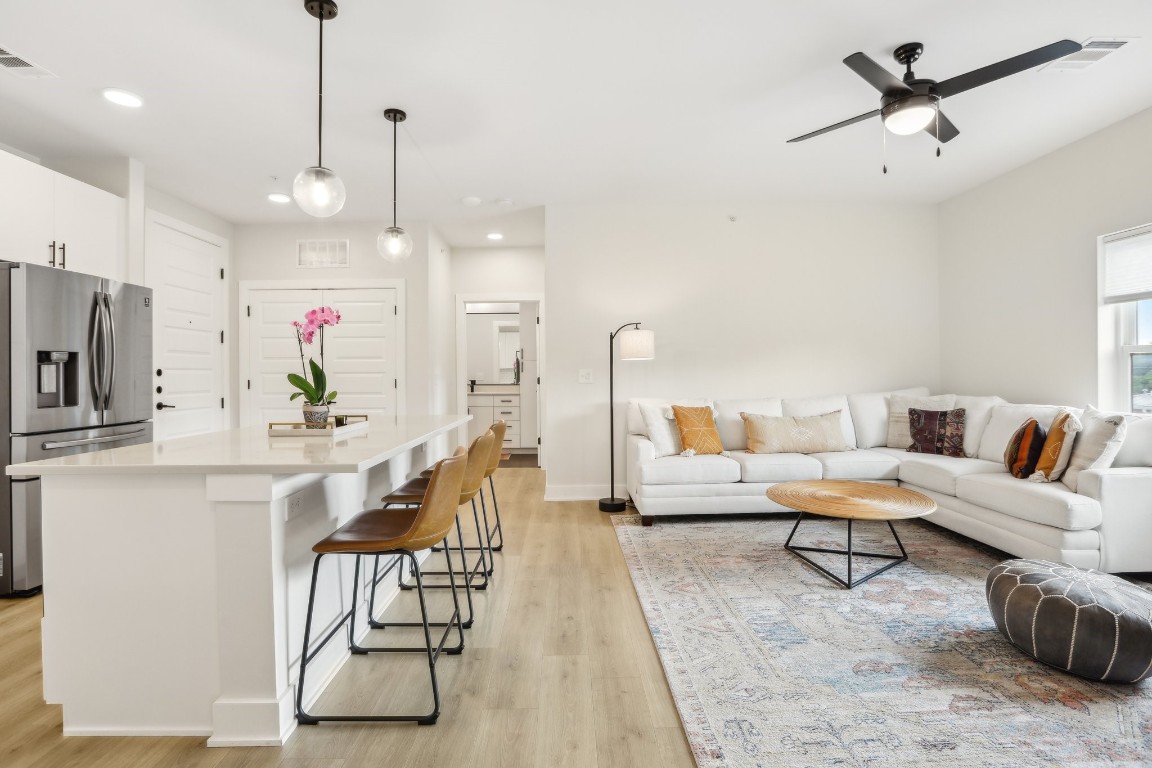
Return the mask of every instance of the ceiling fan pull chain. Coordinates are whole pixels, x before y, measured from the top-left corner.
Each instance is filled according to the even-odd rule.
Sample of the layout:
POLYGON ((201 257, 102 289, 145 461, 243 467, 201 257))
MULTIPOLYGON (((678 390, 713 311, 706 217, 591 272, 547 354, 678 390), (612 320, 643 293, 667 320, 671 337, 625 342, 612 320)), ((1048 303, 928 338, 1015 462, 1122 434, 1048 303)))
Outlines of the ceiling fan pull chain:
POLYGON ((887 131, 881 122, 882 146, 882 171, 884 175, 888 173, 886 162, 887 131))
POLYGON ((941 157, 940 122, 940 107, 939 100, 936 100, 935 105, 935 120, 936 128, 935 132, 938 144, 936 151, 936 157, 941 157))

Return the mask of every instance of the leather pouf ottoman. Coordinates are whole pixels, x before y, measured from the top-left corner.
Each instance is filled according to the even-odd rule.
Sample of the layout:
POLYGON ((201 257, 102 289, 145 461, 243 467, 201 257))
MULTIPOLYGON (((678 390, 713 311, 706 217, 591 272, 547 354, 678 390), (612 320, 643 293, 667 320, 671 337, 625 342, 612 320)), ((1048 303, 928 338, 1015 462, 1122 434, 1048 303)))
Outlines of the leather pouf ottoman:
POLYGON ((1016 559, 997 564, 989 573, 985 584, 989 608, 999 631, 1015 646, 1043 663, 1085 678, 1101 681, 1131 683, 1152 676, 1152 593, 1110 574, 1042 560, 1016 559))

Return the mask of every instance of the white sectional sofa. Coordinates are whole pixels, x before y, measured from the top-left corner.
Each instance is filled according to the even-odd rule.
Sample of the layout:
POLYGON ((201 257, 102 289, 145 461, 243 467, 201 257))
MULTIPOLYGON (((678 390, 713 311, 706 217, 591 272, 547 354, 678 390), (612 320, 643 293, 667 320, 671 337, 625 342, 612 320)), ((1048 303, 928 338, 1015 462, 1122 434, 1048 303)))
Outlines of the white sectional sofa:
MULTIPOLYGON (((1037 483, 1015 478, 1006 471, 1002 458, 1007 441, 1026 418, 1036 418, 1046 430, 1061 407, 1010 404, 998 397, 957 397, 954 408, 966 407, 965 458, 920 454, 886 446, 890 391, 814 398, 715 400, 630 400, 628 409, 627 478, 629 494, 646 525, 659 516, 777 512, 788 511, 766 498, 765 491, 776 482, 815 479, 852 479, 906 486, 935 499, 939 509, 926 520, 1020 557, 1046 559, 1109 572, 1152 572, 1152 417, 1135 417, 1127 426, 1125 441, 1111 468, 1080 472, 1075 493, 1062 483, 1037 483), (842 427, 847 444, 856 449, 832 453, 748 454, 741 411, 768 415, 807 416, 842 410, 842 427), (706 402, 712 406, 726 455, 656 457, 656 448, 649 435, 640 406, 697 405, 706 402)), ((909 396, 927 396, 927 387, 896 391, 909 396)))

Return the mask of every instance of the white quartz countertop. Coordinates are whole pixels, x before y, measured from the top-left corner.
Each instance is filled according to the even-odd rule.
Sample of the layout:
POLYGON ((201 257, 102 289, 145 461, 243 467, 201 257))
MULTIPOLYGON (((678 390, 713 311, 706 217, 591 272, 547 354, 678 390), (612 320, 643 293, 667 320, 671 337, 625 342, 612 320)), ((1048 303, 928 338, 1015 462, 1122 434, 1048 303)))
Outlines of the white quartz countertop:
POLYGON ((430 439, 465 424, 472 416, 451 414, 396 417, 390 420, 371 419, 367 430, 337 439, 330 437, 268 436, 266 427, 255 426, 7 466, 7 474, 15 476, 110 474, 253 474, 358 473, 425 443, 430 439))

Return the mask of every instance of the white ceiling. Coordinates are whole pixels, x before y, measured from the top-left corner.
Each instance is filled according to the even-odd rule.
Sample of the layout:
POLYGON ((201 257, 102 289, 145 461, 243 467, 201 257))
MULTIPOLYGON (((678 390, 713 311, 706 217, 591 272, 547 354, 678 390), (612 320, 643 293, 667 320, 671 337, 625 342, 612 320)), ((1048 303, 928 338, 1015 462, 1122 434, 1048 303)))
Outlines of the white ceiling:
MULTIPOLYGON (((935 1, 749 0, 585 0, 579 4, 526 0, 339 0, 340 16, 325 26, 325 163, 347 183, 348 202, 339 220, 390 219, 391 125, 381 116, 384 107, 401 107, 410 114, 399 135, 400 219, 429 219, 456 246, 492 245, 483 236, 494 228, 507 228, 502 247, 543 243, 543 205, 618 202, 674 203, 792 201, 940 201, 1152 105, 1152 3, 1142 0, 935 1), (882 130, 874 119, 795 145, 786 139, 878 107, 878 95, 840 61, 859 49, 898 73, 889 51, 912 39, 926 46, 916 74, 941 80, 1060 39, 1084 40, 1092 35, 1142 38, 1083 73, 1055 75, 1032 71, 959 95, 944 106, 961 133, 937 160, 930 136, 888 137, 888 176, 880 174, 882 130), (468 209, 459 200, 478 196, 483 203, 468 209)), ((315 161, 317 23, 298 0, 123 0, 118 2, 0 0, 0 44, 59 76, 31 81, 0 71, 0 142, 46 159, 60 156, 135 157, 145 164, 148 184, 236 223, 305 221, 295 206, 273 206, 264 198, 315 161), (109 85, 141 93, 147 106, 135 112, 113 107, 99 95, 109 85)))

